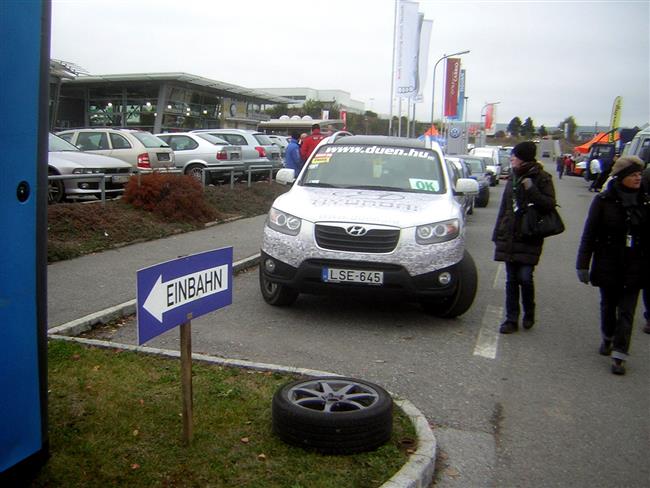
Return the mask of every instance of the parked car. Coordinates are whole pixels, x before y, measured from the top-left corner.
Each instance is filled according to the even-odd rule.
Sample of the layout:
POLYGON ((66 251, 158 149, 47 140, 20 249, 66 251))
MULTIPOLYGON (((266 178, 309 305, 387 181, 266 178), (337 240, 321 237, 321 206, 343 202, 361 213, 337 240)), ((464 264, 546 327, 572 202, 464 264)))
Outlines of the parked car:
MULTIPOLYGON (((225 140, 231 144, 236 146, 240 146, 242 151, 242 159, 246 170, 255 165, 272 165, 274 174, 283 167, 283 162, 280 148, 271 141, 266 134, 254 130, 232 129, 198 129, 190 132, 195 133, 207 133, 225 140)), ((267 172, 261 171, 253 174, 253 179, 260 179, 266 177, 267 172)))
POLYGON ((130 164, 142 172, 148 172, 154 170, 167 170, 174 167, 174 154, 170 147, 163 141, 148 132, 139 130, 115 128, 86 128, 61 131, 56 134, 76 146, 83 151, 117 158, 130 164))
POLYGON ((499 147, 499 159, 501 166, 501 171, 500 175, 502 178, 506 178, 510 175, 511 169, 510 155, 511 155, 512 148, 504 147, 499 147))
POLYGON ((471 307, 477 287, 477 273, 473 259, 465 248, 465 223, 461 206, 454 197, 459 194, 476 194, 479 186, 474 179, 459 178, 453 188, 451 175, 438 143, 411 139, 382 136, 354 136, 339 132, 322 140, 307 161, 296 181, 293 169, 281 169, 276 177, 279 182, 294 183, 290 190, 274 201, 264 228, 260 266, 260 286, 263 299, 272 306, 291 305, 301 293, 349 293, 392 294, 419 301, 426 311, 447 317, 459 316, 471 307))
MULTIPOLYGON (((109 176, 105 180, 105 197, 113 198, 123 193, 125 186, 133 172, 132 166, 116 158, 101 155, 84 153, 75 146, 55 135, 50 133, 48 152, 48 175, 92 175, 103 174, 109 176)), ((73 179, 66 179, 48 180, 48 203, 57 203, 62 202, 69 198, 76 198, 84 196, 94 196, 101 199, 101 187, 98 179, 88 179, 77 178, 73 179)))
POLYGON ((481 157, 470 155, 456 155, 456 157, 464 161, 470 170, 470 177, 478 182, 479 192, 475 199, 475 207, 485 207, 488 205, 490 194, 490 188, 492 177, 492 173, 487 168, 487 164, 488 158, 481 157))
MULTIPOLYGON (((460 178, 471 178, 471 171, 465 162, 460 158, 453 156, 445 156, 445 160, 450 166, 450 175, 453 188, 455 189, 456 183, 460 178)), ((473 214, 475 199, 475 195, 463 194, 455 195, 456 200, 460 203, 465 215, 469 215, 473 214)))
POLYGON ((476 156, 488 157, 490 160, 487 165, 487 169, 490 170, 493 175, 491 179, 491 186, 495 186, 499 183, 499 179, 501 174, 501 162, 499 156, 499 148, 495 146, 486 146, 484 147, 476 147, 470 150, 470 154, 476 156))
MULTIPOLYGON (((181 169, 185 175, 190 175, 203 182, 203 169, 236 168, 237 173, 242 173, 244 166, 242 160, 242 154, 241 147, 230 145, 227 141, 207 133, 173 133, 155 134, 158 138, 167 143, 174 152, 176 168, 181 169)), ((206 177, 207 183, 214 182, 229 181, 230 173, 225 171, 221 172, 210 171, 206 177)))
POLYGON ((289 137, 275 134, 267 134, 267 137, 271 140, 273 144, 277 145, 281 150, 281 157, 284 159, 287 147, 289 143, 289 137))

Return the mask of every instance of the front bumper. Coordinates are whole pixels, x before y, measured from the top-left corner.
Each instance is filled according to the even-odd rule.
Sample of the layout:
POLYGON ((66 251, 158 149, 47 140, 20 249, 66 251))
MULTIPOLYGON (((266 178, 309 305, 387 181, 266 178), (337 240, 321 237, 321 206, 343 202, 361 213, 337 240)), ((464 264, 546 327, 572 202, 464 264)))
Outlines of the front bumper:
POLYGON ((432 272, 411 276, 401 265, 355 261, 346 261, 326 259, 310 259, 303 262, 296 268, 281 261, 262 251, 260 265, 261 271, 268 280, 285 285, 302 293, 323 294, 352 293, 367 293, 371 294, 408 296, 414 298, 437 297, 443 298, 452 295, 455 291, 459 280, 458 263, 432 272), (384 282, 380 285, 353 283, 341 283, 323 282, 322 273, 324 267, 329 267, 369 271, 382 271, 384 276, 384 282), (270 272, 269 259, 274 264, 270 272), (449 281, 441 280, 444 275, 449 281))

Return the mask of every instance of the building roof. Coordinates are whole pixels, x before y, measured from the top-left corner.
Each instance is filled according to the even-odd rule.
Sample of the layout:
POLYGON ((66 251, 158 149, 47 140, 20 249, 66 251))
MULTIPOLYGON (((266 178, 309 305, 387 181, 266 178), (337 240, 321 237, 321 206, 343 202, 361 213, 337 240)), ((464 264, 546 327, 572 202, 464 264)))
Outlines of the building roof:
POLYGON ((262 103, 285 104, 293 102, 290 99, 259 90, 255 89, 251 89, 236 85, 199 76, 181 72, 170 72, 166 73, 142 73, 102 75, 80 76, 73 80, 66 80, 66 84, 85 84, 100 83, 133 82, 151 81, 156 82, 175 81, 213 89, 229 95, 234 94, 262 103))

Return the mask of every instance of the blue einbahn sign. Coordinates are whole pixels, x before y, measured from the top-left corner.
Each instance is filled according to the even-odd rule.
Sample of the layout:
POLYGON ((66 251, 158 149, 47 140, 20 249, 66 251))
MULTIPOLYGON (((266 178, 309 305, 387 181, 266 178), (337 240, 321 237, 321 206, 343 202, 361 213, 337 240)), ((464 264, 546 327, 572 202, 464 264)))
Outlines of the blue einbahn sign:
POLYGON ((136 298, 137 306, 138 344, 141 345, 164 332, 200 316, 231 304, 232 302, 233 251, 232 246, 184 257, 152 266, 138 271, 136 298))

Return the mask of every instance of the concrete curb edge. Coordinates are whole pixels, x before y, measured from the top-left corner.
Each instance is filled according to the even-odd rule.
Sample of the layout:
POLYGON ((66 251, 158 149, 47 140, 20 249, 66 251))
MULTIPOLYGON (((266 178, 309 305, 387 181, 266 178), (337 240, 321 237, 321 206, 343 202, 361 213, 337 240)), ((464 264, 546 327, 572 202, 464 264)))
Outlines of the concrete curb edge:
MULTIPOLYGON (((416 452, 412 454, 407 462, 396 474, 383 484, 381 488, 426 488, 430 486, 434 476, 437 442, 425 416, 410 402, 391 393, 395 403, 409 418, 415 428, 418 445, 416 452)), ((135 314, 136 299, 129 301, 52 328, 48 330, 48 337, 55 340, 62 340, 105 348, 119 349, 173 358, 180 358, 180 351, 169 350, 93 339, 74 337, 98 324, 104 324, 116 319, 135 314)), ((195 353, 191 355, 193 360, 213 364, 257 370, 297 374, 311 377, 342 376, 339 374, 323 371, 242 360, 230 359, 195 353)), ((233 273, 240 272, 258 264, 261 255, 258 254, 233 263, 233 273)))

